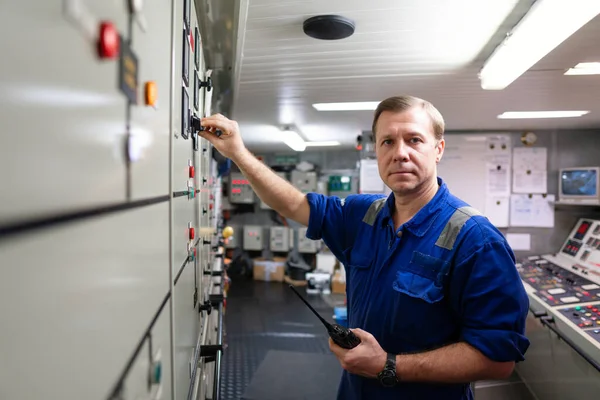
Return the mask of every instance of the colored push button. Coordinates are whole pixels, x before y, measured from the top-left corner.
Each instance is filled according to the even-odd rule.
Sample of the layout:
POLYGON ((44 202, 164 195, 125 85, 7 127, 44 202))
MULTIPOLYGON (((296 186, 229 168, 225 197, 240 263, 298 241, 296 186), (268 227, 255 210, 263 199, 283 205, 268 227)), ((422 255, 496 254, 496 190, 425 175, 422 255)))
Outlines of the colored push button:
POLYGON ((582 308, 579 306, 578 306, 574 308, 578 311, 581 311, 582 308))
POLYGON ((144 94, 145 101, 145 105, 153 107, 156 107, 157 99, 157 90, 156 83, 153 81, 149 81, 145 83, 144 94))
POLYGON ((195 230, 192 226, 192 228, 189 228, 189 239, 192 240, 194 239, 195 235, 195 230))
POLYGON ((112 23, 107 21, 100 22, 98 44, 98 54, 100 58, 113 59, 117 57, 119 53, 120 44, 120 40, 119 35, 116 29, 112 23))
POLYGON ((212 203, 209 204, 209 209, 212 210, 213 210, 213 206, 214 207, 212 203))
POLYGON ((195 168, 192 166, 190 166, 189 169, 189 178, 194 178, 195 174, 195 168))

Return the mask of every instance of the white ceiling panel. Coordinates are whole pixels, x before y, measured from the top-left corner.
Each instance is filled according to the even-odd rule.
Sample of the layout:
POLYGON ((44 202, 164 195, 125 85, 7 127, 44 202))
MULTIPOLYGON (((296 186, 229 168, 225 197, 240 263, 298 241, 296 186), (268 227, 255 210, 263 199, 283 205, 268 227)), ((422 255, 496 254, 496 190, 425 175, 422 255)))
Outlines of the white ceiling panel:
POLYGON ((391 95, 410 94, 430 100, 444 115, 448 130, 489 130, 600 127, 600 76, 563 76, 564 71, 579 62, 600 60, 600 17, 593 20, 503 91, 482 91, 477 74, 486 58, 529 7, 533 0, 305 0, 246 0, 248 4, 247 18, 242 22, 241 43, 233 116, 240 124, 244 138, 249 147, 263 151, 288 149, 279 139, 276 126, 295 124, 307 140, 337 140, 352 147, 361 131, 370 129, 373 111, 337 112, 317 112, 312 103, 352 101, 379 101, 391 95), (302 22, 309 17, 327 14, 341 15, 355 21, 355 35, 339 41, 320 41, 307 37, 302 30, 302 22), (497 115, 505 111, 560 110, 582 109, 593 111, 582 118, 535 120, 498 120, 497 115))

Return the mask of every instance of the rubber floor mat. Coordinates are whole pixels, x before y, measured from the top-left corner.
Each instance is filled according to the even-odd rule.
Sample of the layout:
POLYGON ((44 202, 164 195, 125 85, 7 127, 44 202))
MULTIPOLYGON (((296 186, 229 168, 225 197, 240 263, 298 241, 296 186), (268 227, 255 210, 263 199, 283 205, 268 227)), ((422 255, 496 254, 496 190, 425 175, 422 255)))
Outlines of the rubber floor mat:
POLYGON ((270 350, 263 361, 259 366, 241 399, 244 400, 335 400, 342 371, 341 367, 335 356, 328 354, 307 353, 270 350))

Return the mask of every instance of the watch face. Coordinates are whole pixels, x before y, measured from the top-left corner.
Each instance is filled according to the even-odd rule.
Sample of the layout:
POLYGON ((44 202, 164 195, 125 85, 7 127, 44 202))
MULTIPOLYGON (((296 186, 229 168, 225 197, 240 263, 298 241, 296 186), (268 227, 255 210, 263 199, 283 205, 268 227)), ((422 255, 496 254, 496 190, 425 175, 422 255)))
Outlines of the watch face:
POLYGON ((397 382, 397 378, 395 373, 393 371, 387 370, 383 370, 380 376, 380 381, 382 385, 386 387, 390 387, 395 386, 397 382))

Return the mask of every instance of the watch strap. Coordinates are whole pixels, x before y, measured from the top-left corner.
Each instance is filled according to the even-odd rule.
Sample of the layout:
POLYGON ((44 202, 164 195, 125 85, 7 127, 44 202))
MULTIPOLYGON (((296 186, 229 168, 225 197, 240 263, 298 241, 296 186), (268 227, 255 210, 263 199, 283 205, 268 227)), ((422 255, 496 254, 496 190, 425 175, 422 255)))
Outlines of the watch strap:
POLYGON ((396 355, 395 355, 391 353, 387 353, 386 365, 385 368, 388 369, 393 370, 395 373, 396 371, 396 355))

